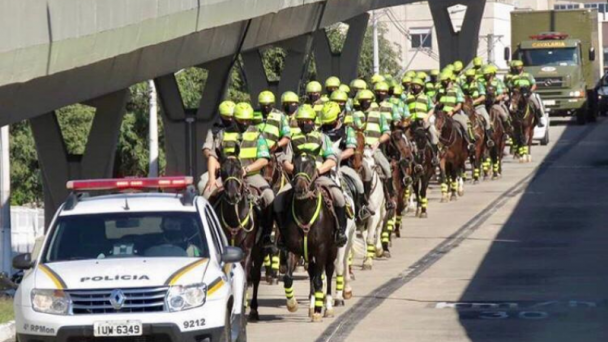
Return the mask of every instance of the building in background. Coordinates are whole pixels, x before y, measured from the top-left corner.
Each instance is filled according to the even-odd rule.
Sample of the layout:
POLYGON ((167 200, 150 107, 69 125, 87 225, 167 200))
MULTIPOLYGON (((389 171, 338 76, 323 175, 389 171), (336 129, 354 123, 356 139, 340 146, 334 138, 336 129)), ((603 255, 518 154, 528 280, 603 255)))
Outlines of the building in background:
MULTIPOLYGON (((603 50, 606 61, 608 56, 608 3, 595 1, 530 0, 500 0, 496 1, 488 0, 485 6, 479 36, 479 42, 477 55, 482 57, 485 62, 491 62, 503 69, 508 68, 504 58, 504 48, 510 45, 511 38, 510 13, 515 10, 546 10, 551 9, 562 10, 578 8, 592 8, 597 9, 600 20, 600 28, 603 32, 603 46, 597 50, 603 50)), ((426 1, 411 4, 394 7, 376 11, 380 21, 388 30, 386 36, 389 40, 401 47, 402 66, 404 70, 427 70, 439 68, 439 53, 437 39, 432 16, 426 1)), ((466 10, 466 6, 458 5, 450 8, 450 14, 455 31, 460 29, 466 10)))

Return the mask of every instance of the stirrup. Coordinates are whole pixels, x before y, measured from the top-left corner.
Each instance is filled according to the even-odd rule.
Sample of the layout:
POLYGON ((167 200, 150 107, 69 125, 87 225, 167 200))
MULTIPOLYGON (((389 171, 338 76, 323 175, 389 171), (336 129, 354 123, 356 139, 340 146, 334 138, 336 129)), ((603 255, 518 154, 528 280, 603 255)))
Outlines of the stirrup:
POLYGON ((490 138, 487 138, 487 142, 486 143, 487 147, 491 148, 495 146, 495 145, 494 141, 490 138))
POLYGON ((385 205, 387 210, 390 210, 396 208, 396 206, 393 200, 388 200, 385 205))
POLYGON ((364 206, 359 210, 358 214, 358 218, 360 221, 364 221, 371 217, 371 216, 375 214, 375 212, 374 212, 366 206, 364 206))

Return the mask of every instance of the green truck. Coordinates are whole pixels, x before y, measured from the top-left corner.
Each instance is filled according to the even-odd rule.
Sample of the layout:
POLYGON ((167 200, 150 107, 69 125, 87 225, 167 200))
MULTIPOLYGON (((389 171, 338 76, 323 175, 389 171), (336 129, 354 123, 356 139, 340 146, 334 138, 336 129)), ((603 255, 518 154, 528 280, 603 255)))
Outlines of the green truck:
POLYGON ((601 50, 597 11, 589 9, 575 9, 577 10, 539 11, 515 11, 511 13, 511 50, 505 47, 505 59, 512 58, 522 60, 526 71, 535 77, 537 86, 536 92, 540 95, 544 106, 551 116, 576 115, 577 121, 581 124, 595 120, 598 112, 598 97, 595 89, 601 76, 602 53, 596 54, 596 50, 601 50))

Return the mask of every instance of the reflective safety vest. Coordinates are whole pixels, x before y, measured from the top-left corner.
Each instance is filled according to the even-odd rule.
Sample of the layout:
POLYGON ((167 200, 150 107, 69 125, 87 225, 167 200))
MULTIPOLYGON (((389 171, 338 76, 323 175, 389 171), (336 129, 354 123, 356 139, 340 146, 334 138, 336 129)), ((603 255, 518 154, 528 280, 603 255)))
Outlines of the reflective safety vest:
POLYGON ((446 91, 445 89, 445 94, 441 96, 440 103, 443 104, 443 111, 448 112, 452 111, 455 107, 457 104, 457 91, 458 91, 455 86, 450 86, 446 91))
POLYGON ((273 148, 280 138, 280 129, 282 121, 282 117, 283 113, 278 110, 274 109, 268 114, 265 122, 258 125, 258 127, 262 133, 268 144, 269 148, 273 148))
POLYGON ((522 72, 524 73, 518 75, 514 75, 511 81, 514 87, 520 88, 522 87, 526 87, 530 88, 532 85, 531 75, 525 72, 522 72))
POLYGON ((378 104, 378 109, 382 114, 389 125, 393 120, 393 105, 390 101, 385 100, 378 104))
POLYGON ((365 137, 365 145, 371 146, 378 142, 380 137, 382 136, 382 133, 380 125, 381 123, 381 117, 383 114, 376 110, 371 110, 366 113, 360 111, 354 114, 361 120, 362 127, 365 137))
POLYGON ((306 135, 300 132, 292 136, 291 142, 294 151, 294 155, 300 155, 304 153, 315 157, 317 166, 320 166, 323 162, 322 153, 323 139, 323 135, 318 132, 314 131, 306 135))
MULTIPOLYGON (((238 157, 243 167, 247 167, 257 160, 257 155, 258 141, 260 134, 259 129, 255 126, 250 126, 241 136, 241 133, 225 132, 223 136, 222 149, 223 153, 228 156, 235 156, 236 147, 240 145, 240 151, 238 157)), ((249 173, 254 174, 259 173, 259 170, 258 172, 249 173)))
POLYGON ((477 99, 480 95, 479 90, 479 84, 477 80, 474 80, 470 82, 465 82, 462 86, 463 93, 469 96, 473 99, 477 99))
POLYGON ((425 119, 428 115, 429 108, 428 103, 428 97, 422 91, 417 95, 412 94, 408 95, 407 103, 410 112, 414 120, 421 119, 425 119))

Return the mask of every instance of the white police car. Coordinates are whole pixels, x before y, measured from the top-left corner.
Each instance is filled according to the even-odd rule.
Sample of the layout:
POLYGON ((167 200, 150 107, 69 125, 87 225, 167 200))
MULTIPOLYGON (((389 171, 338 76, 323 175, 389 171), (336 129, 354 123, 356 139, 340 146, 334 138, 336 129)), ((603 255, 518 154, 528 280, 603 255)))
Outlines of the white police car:
POLYGON ((71 181, 68 186, 73 192, 54 217, 38 256, 22 254, 13 259, 14 268, 27 270, 14 299, 17 338, 19 342, 126 341, 246 341, 244 302, 246 283, 240 261, 244 255, 240 249, 229 246, 212 208, 204 198, 195 195, 191 177, 166 177, 162 178, 71 181), (111 194, 89 196, 93 191, 115 192, 111 194), (140 192, 147 189, 161 189, 174 192, 140 192))

